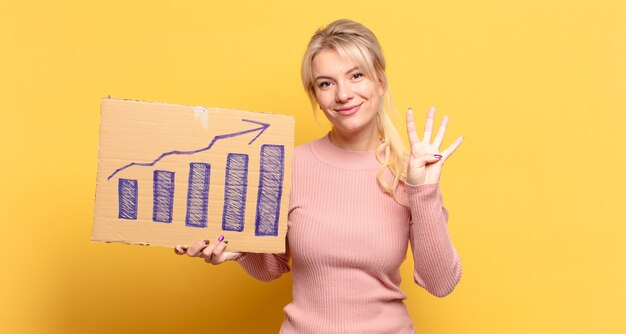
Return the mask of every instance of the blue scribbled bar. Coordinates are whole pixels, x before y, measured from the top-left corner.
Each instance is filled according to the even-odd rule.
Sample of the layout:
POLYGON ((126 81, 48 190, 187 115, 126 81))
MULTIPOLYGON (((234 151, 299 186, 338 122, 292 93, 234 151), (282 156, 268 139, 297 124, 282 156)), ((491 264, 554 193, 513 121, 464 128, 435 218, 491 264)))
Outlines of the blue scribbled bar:
POLYGON ((284 146, 280 145, 262 145, 261 149, 260 164, 260 176, 255 224, 255 235, 260 236, 278 236, 278 226, 284 174, 284 146))
POLYGON ((137 209, 138 189, 138 185, 137 180, 125 179, 118 179, 118 186, 119 208, 118 218, 122 219, 126 219, 137 220, 137 209))
POLYGON ((153 176, 153 221, 157 222, 170 223, 172 222, 173 199, 174 195, 174 172, 169 171, 155 170, 153 176))
POLYGON ((222 224, 222 229, 228 231, 243 231, 244 226, 248 167, 248 155, 244 154, 229 153, 227 157, 226 174, 224 194, 224 206, 222 224))
POLYGON ((207 227, 208 201, 208 196, 210 180, 210 164, 206 163, 190 163, 190 169, 188 182, 187 205, 187 209, 185 225, 191 227, 207 227))

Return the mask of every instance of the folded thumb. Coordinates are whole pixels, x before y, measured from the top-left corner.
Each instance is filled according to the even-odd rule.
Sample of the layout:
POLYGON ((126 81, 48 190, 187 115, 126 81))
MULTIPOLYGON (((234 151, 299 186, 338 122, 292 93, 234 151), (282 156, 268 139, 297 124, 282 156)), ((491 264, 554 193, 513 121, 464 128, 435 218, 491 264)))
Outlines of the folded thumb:
POLYGON ((438 154, 434 154, 429 156, 425 159, 428 164, 433 163, 435 163, 441 160, 442 159, 442 155, 438 154))

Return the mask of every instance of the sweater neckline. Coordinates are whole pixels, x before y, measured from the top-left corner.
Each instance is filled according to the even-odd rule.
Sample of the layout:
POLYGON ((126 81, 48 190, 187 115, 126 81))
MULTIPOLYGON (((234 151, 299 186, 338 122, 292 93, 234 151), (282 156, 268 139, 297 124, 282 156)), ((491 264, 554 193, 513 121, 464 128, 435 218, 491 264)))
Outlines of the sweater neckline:
POLYGON ((331 143, 327 135, 311 142, 311 148, 314 155, 322 161, 330 165, 340 168, 354 170, 377 170, 381 165, 377 159, 374 150, 370 151, 353 151, 340 148, 331 143))

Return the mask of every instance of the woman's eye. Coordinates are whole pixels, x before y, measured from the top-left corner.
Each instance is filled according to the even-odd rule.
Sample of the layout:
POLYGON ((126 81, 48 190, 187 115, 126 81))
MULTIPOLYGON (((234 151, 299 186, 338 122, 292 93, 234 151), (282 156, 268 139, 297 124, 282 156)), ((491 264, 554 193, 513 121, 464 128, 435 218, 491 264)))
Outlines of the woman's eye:
POLYGON ((364 74, 359 72, 356 73, 352 75, 353 79, 358 79, 364 76, 364 74))
POLYGON ((324 82, 320 82, 318 85, 319 88, 325 88, 329 86, 330 86, 330 82, 326 81, 322 81, 324 82))

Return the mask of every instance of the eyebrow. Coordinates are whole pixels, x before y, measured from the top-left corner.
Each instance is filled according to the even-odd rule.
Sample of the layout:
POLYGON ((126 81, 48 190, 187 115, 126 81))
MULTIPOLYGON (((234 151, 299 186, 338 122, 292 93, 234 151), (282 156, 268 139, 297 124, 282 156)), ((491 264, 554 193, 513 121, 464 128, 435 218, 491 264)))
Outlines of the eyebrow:
MULTIPOLYGON (((314 81, 316 81, 320 79, 332 79, 332 77, 324 76, 319 76, 315 78, 314 81)), ((359 69, 359 67, 357 66, 354 67, 345 72, 346 75, 354 71, 359 69)))

